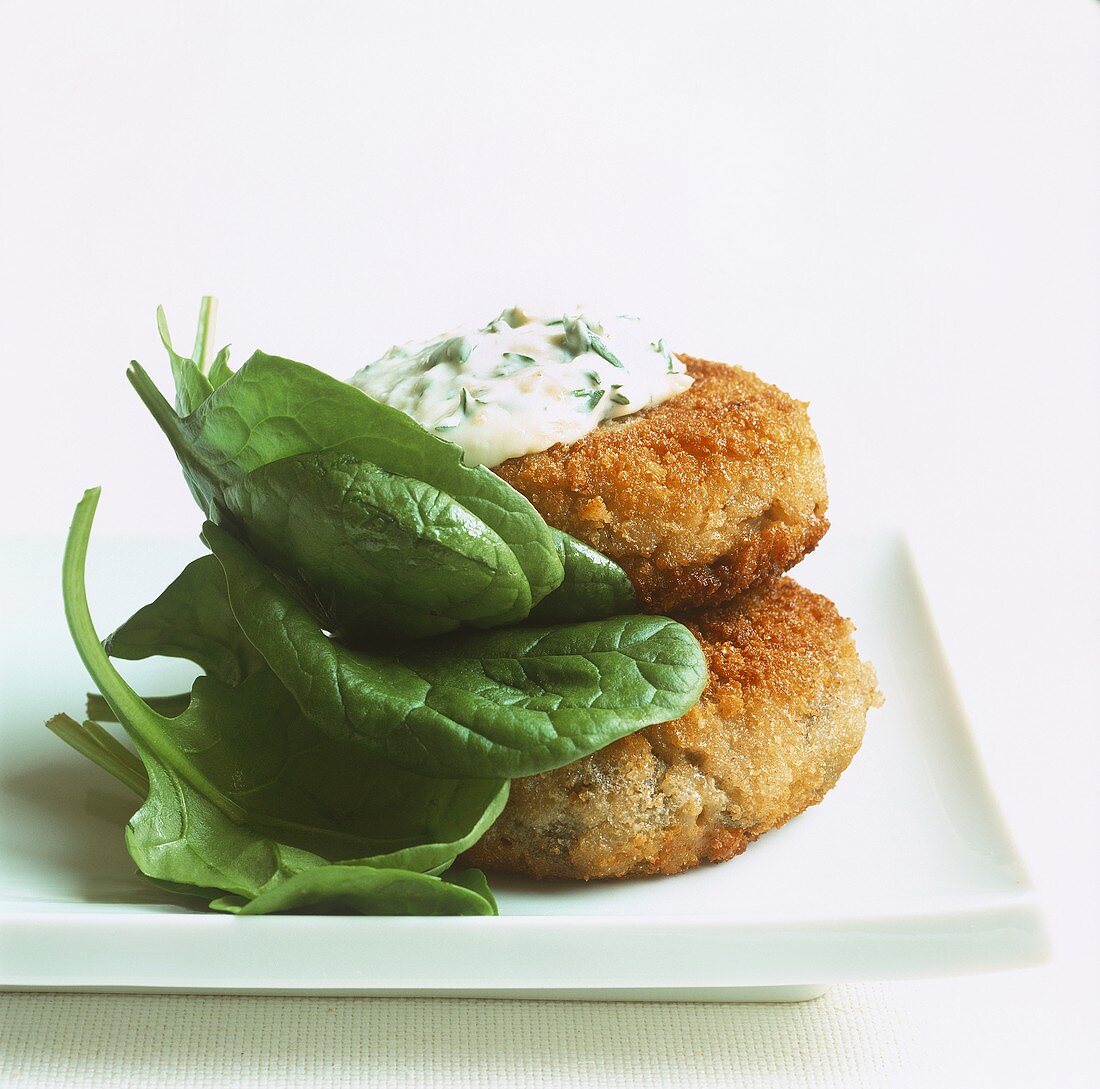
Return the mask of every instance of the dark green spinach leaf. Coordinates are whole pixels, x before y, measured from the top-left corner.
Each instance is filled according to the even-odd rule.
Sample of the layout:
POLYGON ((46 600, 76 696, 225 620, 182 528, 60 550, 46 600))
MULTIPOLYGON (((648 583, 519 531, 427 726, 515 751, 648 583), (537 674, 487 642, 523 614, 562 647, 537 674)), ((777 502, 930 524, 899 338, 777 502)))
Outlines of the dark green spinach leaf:
POLYGON ((530 587, 513 551, 494 531, 454 499, 422 481, 383 470, 348 453, 326 451, 284 458, 251 471, 224 489, 224 503, 255 553, 299 589, 299 596, 334 634, 376 632, 415 638, 451 631, 463 623, 492 627, 530 612, 530 587))
POLYGON ((527 624, 556 624, 601 619, 638 611, 638 601, 633 587, 626 573, 612 560, 564 532, 551 528, 551 532, 565 571, 563 583, 534 607, 526 620, 527 624))
POLYGON ((337 864, 307 870, 294 875, 250 900, 233 896, 223 896, 210 904, 218 910, 245 915, 323 908, 325 912, 342 911, 366 915, 497 915, 496 903, 480 870, 463 871, 445 879, 409 871, 337 864))
POLYGON ((685 627, 667 618, 635 615, 549 628, 520 628, 464 633, 408 644, 387 652, 350 648, 329 638, 313 618, 250 551, 222 528, 207 522, 202 535, 225 569, 231 606, 241 628, 313 723, 336 738, 357 741, 397 765, 428 775, 472 777, 533 775, 578 759, 643 726, 680 717, 696 702, 706 680, 706 665, 698 642, 685 627))
MULTIPOLYGON (((211 392, 186 418, 179 417, 138 364, 130 364, 129 379, 173 445, 194 494, 212 521, 223 520, 226 489, 262 466, 295 455, 328 451, 348 454, 392 473, 422 481, 449 496, 491 529, 512 549, 530 587, 530 601, 535 603, 560 584, 565 573, 546 524, 524 497, 485 468, 464 466, 460 448, 433 435, 403 413, 370 398, 364 392, 300 363, 257 352, 231 377, 211 392)), ((530 607, 520 600, 504 622, 523 619, 530 607)))
MULTIPOLYGON (((151 878, 181 886, 217 889, 249 901, 304 872, 341 861, 373 890, 381 888, 373 874, 378 869, 439 870, 479 838, 505 804, 508 785, 500 781, 428 779, 369 758, 360 747, 331 741, 307 720, 269 669, 256 669, 234 686, 210 675, 197 678, 186 710, 171 720, 155 714, 118 674, 94 633, 84 590, 84 560, 98 492, 93 489, 78 506, 66 552, 63 586, 69 628, 86 667, 133 743, 149 780, 146 799, 127 827, 127 845, 139 868, 151 878)), ((209 607, 196 612, 184 588, 209 580, 198 595, 209 603, 224 579, 215 560, 197 560, 144 614, 141 623, 121 629, 117 641, 140 657, 140 636, 200 622, 188 647, 173 646, 184 655, 236 671, 239 664, 218 652, 230 641, 220 627, 225 612, 209 607), (204 628, 210 645, 201 645, 204 628)), ((95 760, 116 774, 126 761, 117 753, 95 760)), ((150 644, 150 652, 162 652, 161 644, 150 644)))
POLYGON ((224 382, 231 374, 228 367, 229 349, 223 347, 211 361, 210 354, 210 342, 213 335, 216 310, 216 299, 206 295, 201 301, 195 344, 191 358, 182 357, 174 350, 163 308, 157 308, 157 325, 161 341, 168 354, 176 390, 176 411, 181 415, 188 415, 201 405, 215 388, 224 382))
POLYGON ((266 669, 266 662, 241 631, 229 606, 222 569, 214 557, 206 555, 191 562, 152 603, 140 609, 104 641, 104 648, 111 657, 136 661, 156 655, 185 659, 194 662, 206 673, 229 685, 237 685, 253 674, 266 669))

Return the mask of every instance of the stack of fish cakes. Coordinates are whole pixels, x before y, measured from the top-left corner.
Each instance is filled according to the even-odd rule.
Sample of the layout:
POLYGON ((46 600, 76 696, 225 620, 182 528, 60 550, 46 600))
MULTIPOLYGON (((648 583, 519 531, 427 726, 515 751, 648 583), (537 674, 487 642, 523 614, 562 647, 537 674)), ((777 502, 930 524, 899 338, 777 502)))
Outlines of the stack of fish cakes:
POLYGON ((653 408, 606 423, 576 443, 506 461, 494 471, 529 498, 547 521, 607 554, 626 570, 647 610, 675 617, 696 633, 708 660, 709 682, 697 705, 681 719, 644 729, 564 768, 513 782, 509 803, 498 820, 466 858, 474 866, 541 876, 588 879, 676 873, 705 862, 723 862, 741 853, 751 842, 822 799, 848 765, 862 742, 867 711, 881 703, 873 669, 857 655, 852 627, 829 600, 782 576, 819 543, 827 528, 824 462, 804 404, 740 368, 681 356, 695 382, 687 391, 653 408))

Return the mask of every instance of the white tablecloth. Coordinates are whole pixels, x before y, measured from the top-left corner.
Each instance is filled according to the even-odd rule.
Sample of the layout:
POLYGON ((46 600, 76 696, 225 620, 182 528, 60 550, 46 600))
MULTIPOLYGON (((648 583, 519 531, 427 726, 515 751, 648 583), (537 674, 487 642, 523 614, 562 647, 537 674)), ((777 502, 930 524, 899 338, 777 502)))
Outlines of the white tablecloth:
POLYGON ((1053 1025, 1042 1007, 1061 996, 1057 969, 1046 968, 986 978, 936 982, 837 986, 814 1002, 772 1005, 527 1002, 402 999, 166 996, 148 995, 11 994, 0 997, 0 1085, 29 1089, 163 1087, 270 1089, 274 1087, 513 1087, 544 1089, 584 1086, 632 1087, 890 1087, 1047 1085, 1067 1089, 1089 1086, 1100 1061, 1085 1005, 1053 1025))

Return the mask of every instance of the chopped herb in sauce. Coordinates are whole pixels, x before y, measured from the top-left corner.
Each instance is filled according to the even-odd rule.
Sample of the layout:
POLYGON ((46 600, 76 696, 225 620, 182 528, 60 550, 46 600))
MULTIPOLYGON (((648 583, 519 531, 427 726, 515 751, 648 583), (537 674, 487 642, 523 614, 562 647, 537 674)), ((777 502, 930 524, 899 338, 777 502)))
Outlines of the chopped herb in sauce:
POLYGON ((589 338, 590 342, 590 349, 610 364, 620 369, 624 368, 624 364, 613 354, 602 339, 594 334, 590 334, 589 338))
POLYGON ((430 367, 445 362, 464 366, 476 345, 465 336, 455 336, 445 340, 432 349, 426 356, 425 361, 430 367))
POLYGON ((661 340, 633 316, 621 315, 601 323, 579 309, 557 316, 536 316, 519 307, 509 307, 481 329, 460 330, 426 341, 393 348, 381 359, 362 369, 351 381, 372 396, 399 409, 461 447, 466 464, 495 465, 508 458, 547 449, 554 444, 575 442, 606 420, 621 417, 662 402, 688 388, 692 380, 661 340))

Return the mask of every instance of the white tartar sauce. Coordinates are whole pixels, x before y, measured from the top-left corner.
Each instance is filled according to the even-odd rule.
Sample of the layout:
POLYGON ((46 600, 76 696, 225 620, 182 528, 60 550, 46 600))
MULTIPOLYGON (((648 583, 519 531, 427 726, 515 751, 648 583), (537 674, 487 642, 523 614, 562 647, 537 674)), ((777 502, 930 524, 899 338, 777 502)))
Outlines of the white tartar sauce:
POLYGON ((514 306, 481 328, 464 328, 427 340, 393 347, 379 359, 363 367, 348 381, 374 398, 406 413, 426 428, 460 446, 465 464, 494 466, 511 457, 543 451, 558 443, 574 443, 607 419, 629 415, 681 393, 693 383, 681 362, 638 319, 624 315, 598 322, 580 310, 557 316, 533 316, 514 306))

